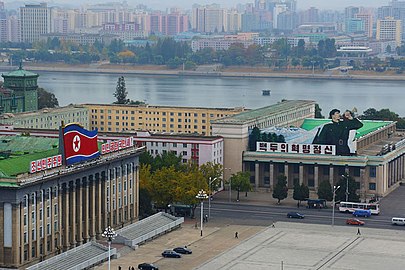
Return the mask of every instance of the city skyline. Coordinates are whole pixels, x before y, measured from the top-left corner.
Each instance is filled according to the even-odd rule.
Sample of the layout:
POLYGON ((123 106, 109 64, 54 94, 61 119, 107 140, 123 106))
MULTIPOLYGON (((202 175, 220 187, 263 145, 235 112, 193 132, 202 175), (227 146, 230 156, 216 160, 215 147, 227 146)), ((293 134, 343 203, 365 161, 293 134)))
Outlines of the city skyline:
MULTIPOLYGON (((186 0, 176 0, 162 3, 160 0, 151 0, 146 2, 129 0, 126 1, 129 5, 134 6, 141 4, 153 9, 162 10, 173 7, 180 7, 186 9, 191 9, 193 4, 197 4, 206 5, 215 3, 221 5, 221 7, 228 8, 235 7, 239 4, 255 3, 255 0, 236 0, 232 1, 224 0, 196 0, 191 2, 186 0)), ((356 0, 358 1, 342 0, 327 1, 321 0, 313 0, 309 2, 304 0, 297 0, 297 9, 306 9, 313 7, 324 10, 342 10, 346 7, 351 6, 360 6, 377 8, 378 7, 387 5, 392 1, 386 0, 356 0)), ((31 1, 29 2, 21 1, 3 0, 4 3, 12 8, 17 8, 25 5, 25 4, 45 2, 52 6, 62 5, 71 7, 74 6, 92 5, 99 4, 108 3, 108 1, 96 1, 92 0, 80 1, 74 0, 72 1, 68 0, 46 1, 31 1)))

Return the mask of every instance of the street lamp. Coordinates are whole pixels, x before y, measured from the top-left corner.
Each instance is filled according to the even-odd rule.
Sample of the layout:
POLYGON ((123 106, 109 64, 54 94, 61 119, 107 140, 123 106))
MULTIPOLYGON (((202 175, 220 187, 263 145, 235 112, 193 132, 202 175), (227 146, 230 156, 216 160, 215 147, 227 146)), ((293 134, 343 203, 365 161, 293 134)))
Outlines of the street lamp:
POLYGON ((200 216, 200 235, 202 238, 203 234, 203 200, 208 198, 207 194, 206 193, 202 188, 195 197, 200 200, 201 205, 200 216))
POLYGON ((102 236, 107 238, 108 244, 108 269, 110 270, 110 256, 111 258, 110 252, 110 248, 112 240, 117 236, 116 231, 115 233, 114 229, 109 226, 103 231, 102 236))
POLYGON ((348 202, 348 197, 349 193, 348 188, 348 183, 349 177, 345 175, 341 175, 345 180, 346 178, 346 193, 345 191, 346 198, 345 196, 346 200, 344 201, 348 202))
POLYGON ((216 178, 215 176, 215 178, 211 180, 211 177, 209 177, 209 201, 208 199, 209 203, 209 210, 208 217, 211 218, 210 213, 210 208, 211 208, 210 204, 212 195, 211 188, 211 184, 219 178, 216 178))
POLYGON ((335 206, 335 201, 336 191, 341 187, 339 186, 333 186, 333 199, 332 208, 333 206, 332 211, 332 227, 334 226, 334 222, 335 206))

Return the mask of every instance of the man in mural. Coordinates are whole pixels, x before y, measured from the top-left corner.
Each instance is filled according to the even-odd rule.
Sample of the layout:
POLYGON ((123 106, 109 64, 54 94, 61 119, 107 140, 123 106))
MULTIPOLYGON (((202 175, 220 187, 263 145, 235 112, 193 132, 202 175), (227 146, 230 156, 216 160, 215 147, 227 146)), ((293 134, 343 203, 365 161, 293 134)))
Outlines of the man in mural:
POLYGON ((313 144, 334 145, 336 146, 336 155, 350 155, 355 154, 354 150, 351 151, 349 145, 351 146, 354 138, 353 133, 356 130, 362 127, 363 125, 358 119, 353 117, 353 113, 347 109, 342 118, 339 109, 334 109, 330 111, 329 116, 333 123, 325 124, 318 132, 313 141, 313 144))

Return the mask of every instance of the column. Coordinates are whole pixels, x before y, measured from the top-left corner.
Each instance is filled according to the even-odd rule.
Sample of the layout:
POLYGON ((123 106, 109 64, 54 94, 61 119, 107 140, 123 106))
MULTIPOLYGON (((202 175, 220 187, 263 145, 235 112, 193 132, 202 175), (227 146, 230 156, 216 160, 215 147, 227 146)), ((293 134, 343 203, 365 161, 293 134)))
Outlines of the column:
POLYGON ((54 243, 55 235, 55 229, 54 225, 55 219, 54 214, 55 216, 54 209, 55 199, 54 199, 56 194, 54 194, 54 187, 49 188, 49 193, 50 198, 49 202, 50 212, 49 211, 50 217, 49 216, 50 221, 50 225, 51 233, 49 237, 48 235, 48 241, 50 241, 50 249, 48 252, 48 254, 52 254, 55 252, 55 248, 56 248, 54 243))
POLYGON ((63 214, 62 208, 63 204, 63 186, 59 184, 58 185, 58 190, 57 188, 58 196, 57 208, 58 210, 57 216, 58 222, 58 243, 57 250, 58 248, 58 253, 62 252, 64 241, 62 241, 62 237, 63 229, 62 231, 63 224, 62 220, 63 214))
POLYGON ((269 167, 269 175, 270 187, 273 191, 274 187, 274 164, 271 160, 270 162, 269 167))
POLYGON ((95 185, 95 181, 92 175, 91 179, 91 183, 89 180, 90 190, 90 221, 91 219, 90 226, 90 234, 91 240, 95 240, 95 235, 96 237, 95 230, 95 190, 96 186, 95 185))
POLYGON ((83 244, 83 187, 81 179, 77 179, 76 182, 77 180, 78 193, 76 198, 78 207, 77 210, 77 225, 78 223, 77 230, 77 245, 79 245, 83 244))
POLYGON ((77 226, 76 221, 76 184, 73 180, 73 182, 71 182, 70 203, 70 212, 69 210, 70 217, 71 229, 70 244, 72 248, 76 247, 76 236, 77 238, 76 231, 77 233, 76 226, 77 226))
POLYGON ((368 187, 366 185, 365 172, 365 168, 361 168, 360 171, 360 196, 364 202, 366 202, 367 194, 368 187))
POLYGON ((41 241, 40 232, 40 223, 44 221, 42 219, 41 221, 40 210, 39 212, 40 207, 41 197, 42 190, 40 190, 36 192, 36 201, 34 206, 35 216, 35 223, 34 225, 36 238, 35 245, 35 256, 36 258, 39 257, 40 251, 40 245, 41 241))
POLYGON ((104 201, 102 199, 102 185, 103 179, 102 181, 103 175, 102 177, 98 177, 97 182, 97 217, 96 230, 97 238, 98 240, 103 232, 102 221, 102 209, 104 201))
POLYGON ((27 221, 27 240, 28 244, 27 261, 30 261, 32 257, 32 251, 31 253, 33 241, 32 238, 32 222, 33 222, 32 218, 33 204, 36 200, 35 195, 36 197, 35 192, 29 195, 29 197, 27 213, 28 220, 27 221))
POLYGON ((21 254, 20 247, 18 244, 20 241, 20 232, 19 230, 21 221, 20 214, 21 209, 20 207, 21 203, 15 203, 17 204, 12 204, 12 253, 12 264, 15 265, 19 265, 19 261, 20 255, 21 254))
POLYGON ((284 169, 284 174, 287 178, 287 187, 289 187, 289 188, 293 186, 293 180, 291 179, 289 179, 289 167, 287 162, 285 162, 284 169))
POLYGON ((133 216, 135 220, 138 220, 139 216, 138 208, 139 204, 139 166, 134 166, 135 168, 133 179, 134 179, 133 184, 133 196, 134 200, 133 211, 133 216))
POLYGON ((25 201, 25 199, 24 199, 26 195, 23 196, 23 201, 21 202, 20 203, 21 207, 20 208, 20 221, 21 219, 20 226, 20 239, 19 243, 20 251, 20 260, 21 264, 24 264, 24 250, 25 246, 24 237, 24 226, 25 228, 24 221, 24 214, 26 210, 24 209, 25 205, 24 203, 25 201))
POLYGON ((300 185, 304 183, 304 167, 302 163, 299 163, 299 183, 300 185))
POLYGON ((259 187, 260 171, 260 163, 257 161, 255 161, 255 189, 257 190, 259 187))
POLYGON ((107 217, 108 217, 108 213, 109 209, 107 209, 107 200, 108 200, 110 204, 110 198, 108 197, 107 188, 107 182, 109 178, 109 173, 108 169, 107 172, 106 178, 103 179, 102 184, 102 206, 102 218, 103 220, 102 229, 106 228, 109 225, 107 217))
POLYGON ((84 187, 84 192, 83 203, 82 207, 84 212, 83 213, 83 223, 84 221, 83 230, 83 238, 86 243, 88 242, 89 238, 89 183, 87 178, 85 177, 84 176, 82 180, 82 184, 84 187))
POLYGON ((334 169, 333 164, 328 165, 330 166, 329 169, 329 180, 332 187, 334 186, 334 169))
POLYGON ((319 185, 319 165, 315 163, 314 166, 314 188, 317 192, 319 185))
POLYGON ((70 232, 69 223, 69 185, 67 182, 65 185, 63 197, 64 197, 63 208, 62 212, 63 228, 63 243, 62 243, 64 251, 68 250, 70 245, 70 239, 69 230, 70 232))

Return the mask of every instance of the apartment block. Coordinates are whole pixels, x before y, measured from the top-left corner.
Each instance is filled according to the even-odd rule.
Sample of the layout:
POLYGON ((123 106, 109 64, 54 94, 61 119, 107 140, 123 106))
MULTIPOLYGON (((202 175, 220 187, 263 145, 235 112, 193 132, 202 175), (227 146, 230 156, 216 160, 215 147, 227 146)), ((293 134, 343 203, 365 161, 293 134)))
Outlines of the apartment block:
POLYGON ((153 132, 182 133, 195 133, 203 135, 211 135, 211 120, 214 120, 233 115, 247 110, 243 107, 229 108, 205 108, 183 107, 156 106, 144 105, 130 105, 108 104, 83 104, 89 110, 90 124, 90 129, 98 128, 99 132, 118 132, 147 130, 153 132))

